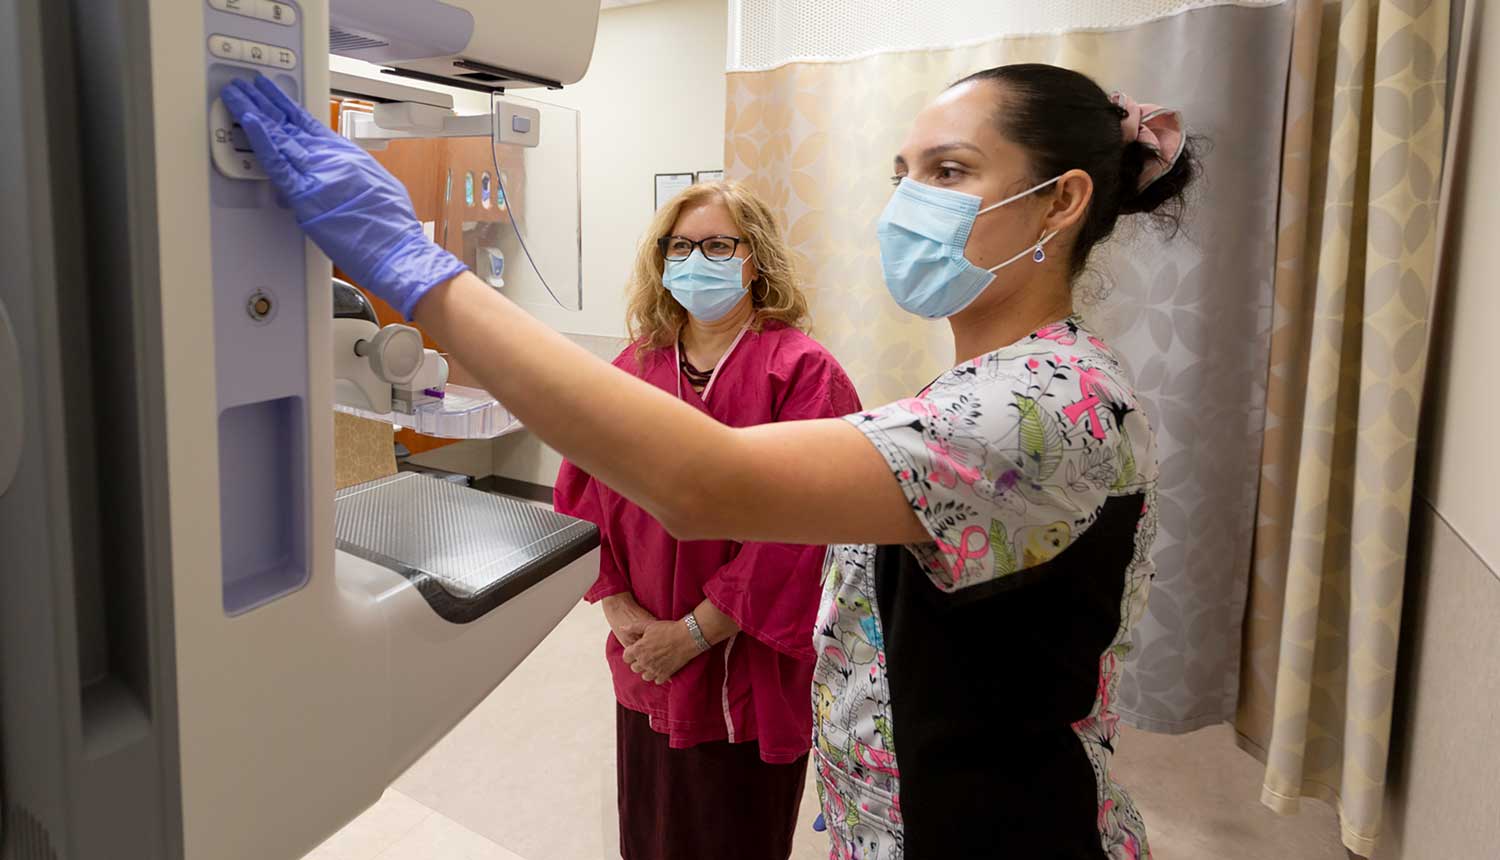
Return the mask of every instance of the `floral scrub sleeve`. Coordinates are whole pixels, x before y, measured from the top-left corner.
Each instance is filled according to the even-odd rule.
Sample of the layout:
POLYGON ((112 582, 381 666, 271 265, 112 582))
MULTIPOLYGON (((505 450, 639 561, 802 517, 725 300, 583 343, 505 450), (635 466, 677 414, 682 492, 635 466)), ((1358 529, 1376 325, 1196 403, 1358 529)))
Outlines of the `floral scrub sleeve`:
POLYGON ((948 371, 919 396, 848 418, 881 453, 932 541, 900 548, 850 545, 830 547, 815 637, 814 752, 833 858, 867 860, 953 856, 1032 856, 1149 858, 1143 821, 1108 770, 1118 722, 1111 705, 1132 624, 1141 617, 1154 570, 1149 554, 1155 532, 1157 467, 1153 432, 1117 359, 1075 316, 948 371))

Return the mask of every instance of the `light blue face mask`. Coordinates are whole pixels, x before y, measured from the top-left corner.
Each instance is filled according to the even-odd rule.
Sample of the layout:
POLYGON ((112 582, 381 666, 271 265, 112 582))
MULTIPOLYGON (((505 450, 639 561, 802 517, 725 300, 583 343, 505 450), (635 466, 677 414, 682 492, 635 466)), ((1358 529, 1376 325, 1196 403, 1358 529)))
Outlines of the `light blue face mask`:
POLYGON ((687 259, 679 261, 666 260, 663 276, 663 283, 679 304, 695 317, 706 322, 712 322, 724 317, 737 305, 746 293, 742 279, 743 266, 749 258, 732 257, 723 261, 710 261, 696 247, 687 259))
POLYGON ((954 315, 970 305, 994 279, 993 273, 1029 254, 1037 264, 1046 260, 1044 247, 1057 232, 1045 234, 1035 244, 987 271, 972 264, 963 253, 977 217, 1041 190, 1062 178, 1057 177, 980 210, 981 197, 923 184, 903 177, 878 223, 877 230, 885 282, 898 305, 908 312, 933 320, 954 315))

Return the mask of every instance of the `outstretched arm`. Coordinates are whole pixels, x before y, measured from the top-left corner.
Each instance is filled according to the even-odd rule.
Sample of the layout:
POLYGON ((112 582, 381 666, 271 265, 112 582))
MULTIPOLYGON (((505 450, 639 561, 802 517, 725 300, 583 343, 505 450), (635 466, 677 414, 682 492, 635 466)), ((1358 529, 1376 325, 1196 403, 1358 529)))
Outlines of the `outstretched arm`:
POLYGON ((837 419, 783 423, 733 430, 600 360, 530 316, 468 272, 460 261, 425 237, 404 187, 367 153, 335 133, 261 75, 252 82, 234 80, 221 92, 226 106, 242 125, 261 165, 309 237, 358 283, 416 319, 542 440, 618 492, 645 508, 680 539, 721 538, 815 544, 843 542, 907 542, 927 539, 885 462, 855 428, 837 419))
POLYGON ((416 305, 415 319, 464 363, 489 391, 547 444, 607 485, 641 505, 681 540, 719 538, 797 543, 901 543, 928 540, 883 459, 856 428, 839 419, 785 422, 740 429, 726 427, 669 395, 605 363, 530 316, 468 272, 432 288, 416 305))

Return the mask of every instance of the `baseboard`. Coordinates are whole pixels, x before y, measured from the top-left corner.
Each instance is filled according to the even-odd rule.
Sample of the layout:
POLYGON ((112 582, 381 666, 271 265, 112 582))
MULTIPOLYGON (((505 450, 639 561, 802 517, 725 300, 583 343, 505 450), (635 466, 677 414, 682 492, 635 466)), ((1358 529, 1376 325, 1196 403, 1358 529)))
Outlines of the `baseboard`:
POLYGON ((551 505, 553 501, 553 487, 501 476, 492 475, 473 480, 473 485, 476 489, 551 505))

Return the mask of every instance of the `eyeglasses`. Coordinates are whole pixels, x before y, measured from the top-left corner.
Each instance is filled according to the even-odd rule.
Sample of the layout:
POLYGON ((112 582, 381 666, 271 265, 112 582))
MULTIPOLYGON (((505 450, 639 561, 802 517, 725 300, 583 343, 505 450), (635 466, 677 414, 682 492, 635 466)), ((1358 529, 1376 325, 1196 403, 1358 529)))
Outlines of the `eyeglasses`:
POLYGON ((704 257, 711 261, 725 261, 735 256, 739 244, 747 240, 726 236, 713 236, 697 241, 678 236, 666 236, 658 240, 658 247, 667 261, 685 261, 691 254, 695 247, 701 249, 704 257))

